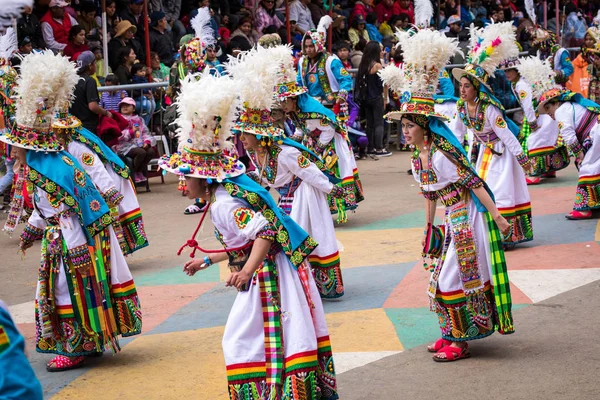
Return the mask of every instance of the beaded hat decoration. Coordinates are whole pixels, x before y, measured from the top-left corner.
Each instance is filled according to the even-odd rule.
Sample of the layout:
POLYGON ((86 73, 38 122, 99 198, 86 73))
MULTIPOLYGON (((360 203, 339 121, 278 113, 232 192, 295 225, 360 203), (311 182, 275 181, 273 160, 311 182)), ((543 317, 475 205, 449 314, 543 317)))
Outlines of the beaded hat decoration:
POLYGON ((542 60, 538 57, 527 57, 522 59, 520 64, 517 68, 522 77, 531 85, 532 91, 532 96, 537 100, 538 104, 537 109, 540 114, 544 114, 544 105, 549 101, 563 94, 569 92, 554 81, 556 74, 551 65, 549 59, 542 60))
POLYGON ((304 43, 306 38, 310 38, 315 46, 317 53, 324 53, 326 49, 327 31, 329 27, 333 21, 329 15, 324 15, 320 20, 318 25, 316 29, 312 29, 306 32, 303 37, 302 44, 302 49, 304 53, 304 43))
POLYGON ((280 45, 269 49, 273 54, 273 61, 279 62, 280 68, 277 74, 277 83, 275 87, 275 93, 277 100, 282 101, 289 97, 295 97, 307 92, 307 88, 303 86, 299 86, 296 81, 297 72, 294 66, 294 62, 291 51, 292 51, 291 46, 287 45, 280 45))
POLYGON ((476 28, 472 23, 470 27, 470 50, 467 57, 468 64, 463 68, 454 68, 452 71, 453 76, 458 82, 465 75, 478 81, 482 84, 489 90, 491 89, 488 83, 489 77, 494 75, 498 65, 505 60, 519 55, 519 50, 516 43, 515 28, 511 22, 504 22, 502 23, 493 23, 484 28, 476 28))
POLYGON ((234 133, 246 133, 254 135, 266 145, 273 140, 284 135, 283 129, 275 127, 271 112, 274 102, 274 91, 281 66, 275 59, 281 60, 281 56, 274 56, 288 50, 284 45, 275 49, 268 49, 257 47, 242 53, 236 58, 231 58, 225 67, 228 72, 234 79, 243 108, 236 123, 233 128, 234 133))
POLYGON ((396 93, 400 99, 401 105, 400 110, 387 113, 385 118, 398 120, 407 114, 414 114, 446 120, 445 116, 435 112, 433 97, 437 89, 441 69, 445 66, 453 55, 460 52, 456 38, 449 38, 440 32, 427 29, 419 30, 413 30, 406 32, 396 32, 398 44, 402 49, 405 56, 403 66, 399 68, 392 64, 386 67, 379 72, 382 81, 396 93))
POLYGON ((4 135, 0 136, 0 140, 11 145, 35 151, 59 151, 63 149, 51 127, 52 119, 56 104, 56 96, 62 84, 61 78, 62 71, 56 68, 57 63, 62 56, 56 55, 50 50, 46 50, 25 56, 21 64, 21 72, 15 88, 16 106, 16 126, 9 132, 4 135))
POLYGON ((205 49, 210 45, 216 43, 213 30, 210 25, 211 15, 208 7, 198 8, 198 14, 189 22, 195 33, 195 37, 185 44, 184 57, 185 66, 191 71, 195 73, 202 72, 205 66, 205 49))
POLYGON ((167 171, 178 175, 220 181, 243 174, 245 170, 244 165, 237 159, 228 155, 232 152, 233 145, 228 139, 231 135, 231 129, 236 117, 236 110, 239 104, 237 99, 238 84, 228 77, 221 77, 211 76, 210 71, 206 70, 201 74, 199 81, 195 76, 188 76, 181 81, 181 90, 176 102, 178 116, 175 122, 178 126, 177 133, 180 144, 179 152, 169 156, 163 156, 159 161, 159 166, 167 171))
POLYGON ((17 35, 13 28, 9 26, 4 35, 0 35, 0 91, 5 94, 11 89, 18 75, 15 69, 11 65, 11 59, 13 55, 18 49, 17 35))
POLYGON ((80 79, 77 73, 77 64, 70 62, 67 57, 57 55, 55 66, 57 70, 61 71, 60 78, 62 84, 59 88, 56 94, 56 108, 53 115, 52 128, 57 135, 63 134, 72 135, 76 129, 82 125, 80 119, 68 113, 72 100, 73 102, 75 86, 80 79))
POLYGON ((517 69, 517 67, 520 63, 520 61, 518 57, 512 57, 510 58, 505 60, 500 63, 498 67, 499 70, 506 71, 512 69, 517 69))

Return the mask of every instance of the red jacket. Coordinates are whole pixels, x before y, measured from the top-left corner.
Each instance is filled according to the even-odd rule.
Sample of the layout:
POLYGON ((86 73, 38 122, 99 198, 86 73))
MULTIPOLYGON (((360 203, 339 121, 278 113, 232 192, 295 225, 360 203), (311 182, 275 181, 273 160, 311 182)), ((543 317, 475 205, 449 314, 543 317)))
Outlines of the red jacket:
POLYGON ((53 29, 54 39, 59 43, 63 44, 67 44, 69 31, 72 27, 71 20, 69 14, 65 12, 63 19, 62 24, 59 23, 53 18, 50 10, 49 9, 43 17, 42 16, 41 22, 45 22, 49 24, 53 29))
POLYGON ((408 15, 410 19, 410 23, 413 24, 415 23, 414 14, 414 8, 411 2, 408 9, 405 9, 401 8, 400 2, 396 1, 394 4, 394 13, 398 15, 403 13, 408 15))
POLYGON ((383 23, 385 21, 389 21, 390 18, 394 15, 398 15, 397 11, 399 7, 394 7, 394 5, 390 6, 389 8, 385 6, 385 2, 383 0, 382 2, 375 6, 375 12, 377 15, 378 21, 379 23, 383 23))

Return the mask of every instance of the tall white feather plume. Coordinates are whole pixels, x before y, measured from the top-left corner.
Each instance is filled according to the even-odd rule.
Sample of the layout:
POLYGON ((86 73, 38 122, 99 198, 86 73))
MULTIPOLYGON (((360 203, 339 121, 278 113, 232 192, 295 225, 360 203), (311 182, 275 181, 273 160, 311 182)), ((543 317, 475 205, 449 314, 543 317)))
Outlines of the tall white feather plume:
POLYGON ((15 89, 17 101, 16 106, 16 118, 17 124, 27 127, 48 128, 51 123, 52 113, 55 107, 56 95, 62 83, 61 79, 63 71, 56 69, 57 56, 50 50, 46 50, 25 56, 21 64, 21 72, 15 89), (45 113, 38 114, 37 111, 45 108, 45 113))
POLYGON ((228 77, 219 77, 211 75, 208 69, 199 75, 189 75, 181 81, 181 90, 176 102, 178 116, 175 122, 178 126, 177 133, 179 138, 180 146, 187 146, 197 150, 215 152, 232 147, 232 143, 227 140, 231 135, 231 128, 236 118, 236 110, 239 104, 237 98, 238 96, 236 82, 228 77), (215 131, 219 123, 221 125, 215 138, 215 131))
POLYGON ((246 108, 259 109, 271 109, 274 101, 273 94, 276 83, 278 78, 277 74, 281 67, 279 63, 272 62, 270 50, 261 47, 257 47, 242 53, 236 58, 230 57, 228 63, 224 66, 237 83, 237 88, 240 99, 246 108))
POLYGON ((195 33, 195 38, 200 38, 203 44, 203 48, 216 42, 214 32, 210 25, 211 16, 210 14, 210 10, 208 7, 198 8, 198 13, 190 22, 190 24, 193 29, 195 33))
POLYGON ((332 18, 328 15, 324 15, 326 16, 321 17, 317 28, 317 32, 324 33, 326 33, 327 30, 332 23, 333 22, 332 18))
POLYGON ((14 52, 17 51, 18 47, 17 35, 13 28, 9 27, 4 35, 0 35, 0 59, 10 60, 14 52))
POLYGON ((74 96, 74 91, 76 83, 81 79, 77 72, 77 65, 69 60, 68 58, 60 55, 55 55, 55 60, 53 66, 54 69, 60 71, 60 77, 62 84, 58 87, 57 91, 53 94, 56 111, 67 111, 74 96))
POLYGON ((537 18, 535 8, 534 0, 525 0, 525 8, 528 15, 534 26, 537 22, 537 18))
POLYGON ((539 99, 542 94, 550 89, 561 88, 561 86, 556 83, 554 79, 556 75, 550 63, 550 59, 542 60, 538 57, 529 56, 531 57, 520 58, 520 64, 516 67, 521 76, 532 87, 532 94, 534 98, 539 99))
POLYGON ((432 4, 430 0, 415 0, 414 5, 415 25, 420 28, 424 28, 428 27, 433 16, 433 8, 432 4))
POLYGON ((21 15, 24 7, 33 7, 34 0, 2 0, 0 3, 0 30, 11 26, 12 18, 19 18, 21 15))
POLYGON ((469 63, 476 64, 480 66, 492 77, 498 65, 503 61, 510 58, 518 57, 519 53, 518 47, 516 43, 515 28, 511 22, 504 22, 502 23, 494 23, 489 25, 482 31, 477 29, 471 28, 471 49, 467 58, 469 63))
POLYGON ((400 68, 393 64, 391 64, 383 68, 378 73, 383 83, 396 93, 401 93, 402 89, 404 85, 404 71, 400 68))
POLYGON ((296 79, 294 65, 294 61, 292 55, 292 45, 279 45, 277 46, 267 48, 269 56, 273 63, 278 64, 280 68, 276 71, 276 83, 285 83, 297 80, 296 79))

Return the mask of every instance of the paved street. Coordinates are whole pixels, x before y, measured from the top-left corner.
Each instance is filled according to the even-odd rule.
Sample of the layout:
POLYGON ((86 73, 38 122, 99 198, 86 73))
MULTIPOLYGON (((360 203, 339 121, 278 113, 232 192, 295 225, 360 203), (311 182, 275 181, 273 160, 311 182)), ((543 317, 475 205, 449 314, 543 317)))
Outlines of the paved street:
MULTIPOLYGON (((490 338, 472 343, 473 358, 450 364, 435 364, 423 346, 439 337, 437 317, 429 311, 425 292, 428 279, 420 260, 420 239, 424 223, 423 199, 413 178, 405 173, 409 166, 409 153, 395 152, 392 157, 358 162, 366 197, 356 213, 350 215, 348 224, 337 228, 337 237, 342 247, 342 264, 346 294, 342 299, 325 303, 337 371, 340 399, 429 399, 437 397, 503 399, 600 399, 598 376, 600 348, 596 333, 600 322, 600 220, 568 221, 562 216, 571 209, 577 177, 574 166, 558 173, 558 177, 531 188, 535 240, 507 253, 517 333, 506 337, 496 334, 490 338)), ((24 260, 17 254, 18 238, 0 237, 0 298, 7 303, 28 341, 30 359, 49 399, 228 399, 221 341, 225 322, 236 292, 224 286, 223 279, 229 274, 225 265, 216 265, 190 279, 180 269, 188 254, 176 255, 177 249, 188 239, 200 218, 182 214, 189 201, 177 193, 177 179, 167 175, 165 185, 156 177, 151 182, 152 192, 139 194, 151 246, 129 258, 143 309, 143 335, 122 341, 123 352, 88 360, 86 368, 62 373, 48 374, 44 364, 52 357, 34 352, 33 299, 39 261, 39 244, 29 250, 24 260)), ((209 221, 199 235, 202 246, 218 247, 209 221)))

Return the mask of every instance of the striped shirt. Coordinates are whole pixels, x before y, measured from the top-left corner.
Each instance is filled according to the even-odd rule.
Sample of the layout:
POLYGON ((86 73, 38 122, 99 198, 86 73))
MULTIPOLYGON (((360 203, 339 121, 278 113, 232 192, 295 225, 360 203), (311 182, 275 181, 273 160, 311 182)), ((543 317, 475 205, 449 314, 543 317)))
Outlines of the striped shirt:
POLYGON ((117 90, 113 95, 109 92, 103 92, 101 98, 100 102, 100 106, 109 111, 119 111, 118 105, 122 98, 127 97, 127 93, 123 90, 117 90))

